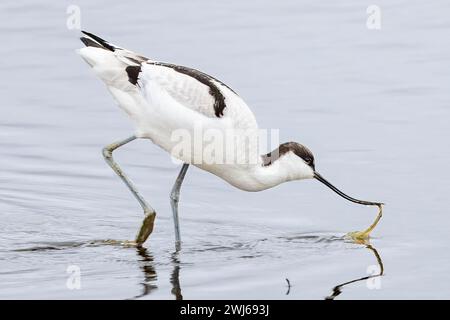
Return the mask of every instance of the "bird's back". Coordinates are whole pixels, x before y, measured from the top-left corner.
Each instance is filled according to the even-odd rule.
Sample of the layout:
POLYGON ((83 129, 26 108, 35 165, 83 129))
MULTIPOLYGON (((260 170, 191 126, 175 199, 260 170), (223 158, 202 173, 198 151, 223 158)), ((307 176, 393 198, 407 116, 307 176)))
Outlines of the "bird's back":
MULTIPOLYGON (((192 68, 154 61, 143 56, 114 45, 92 34, 84 32, 85 36, 81 38, 87 47, 79 50, 79 53, 93 69, 96 74, 103 80, 121 108, 128 114, 135 124, 137 136, 149 139, 184 162, 191 163, 219 175, 223 168, 218 168, 215 164, 195 163, 200 158, 198 150, 204 151, 208 144, 203 137, 198 137, 198 132, 207 133, 209 129, 213 134, 232 137, 235 151, 234 161, 222 160, 232 166, 244 166, 249 164, 248 155, 259 155, 258 146, 241 141, 243 132, 248 135, 257 135, 257 124, 254 116, 244 101, 230 88, 218 80, 202 72, 192 68), (189 135, 193 139, 200 139, 202 147, 196 148, 191 144, 191 151, 183 154, 172 154, 179 143, 175 136, 179 134, 189 135)), ((230 143, 229 139, 221 142, 230 143)))

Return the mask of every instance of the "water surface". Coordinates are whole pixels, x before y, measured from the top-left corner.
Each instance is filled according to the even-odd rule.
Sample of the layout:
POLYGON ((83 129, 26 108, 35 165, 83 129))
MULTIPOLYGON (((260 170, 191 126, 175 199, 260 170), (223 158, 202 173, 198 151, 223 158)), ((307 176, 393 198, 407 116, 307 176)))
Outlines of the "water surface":
POLYGON ((199 299, 203 298, 324 299, 450 298, 449 214, 447 209, 450 154, 446 142, 449 135, 450 95, 449 3, 445 1, 377 1, 382 10, 382 30, 376 31, 366 29, 366 4, 355 0, 343 4, 332 1, 241 2, 182 1, 122 3, 112 4, 108 1, 3 1, 0 5, 1 62, 0 157, 0 298, 89 299, 199 299), (104 145, 132 134, 131 124, 84 62, 74 53, 81 45, 78 31, 66 29, 67 6, 73 4, 80 6, 82 27, 118 44, 157 59, 192 66, 218 77, 238 92, 249 103, 262 128, 279 128, 281 141, 299 141, 314 150, 318 171, 353 196, 387 203, 381 223, 375 231, 370 246, 343 241, 344 233, 366 227, 374 218, 377 210, 348 203, 315 181, 291 182, 261 193, 240 192, 214 176, 194 168, 189 169, 182 191, 180 209, 183 246, 176 252, 168 195, 179 169, 166 154, 147 141, 136 141, 116 152, 116 157, 158 213, 154 234, 142 249, 104 243, 104 239, 132 240, 143 216, 137 203, 105 163, 100 152, 104 145), (81 290, 67 289, 68 266, 78 266, 81 271, 81 290), (366 278, 379 273, 382 265, 384 273, 380 278, 366 278))

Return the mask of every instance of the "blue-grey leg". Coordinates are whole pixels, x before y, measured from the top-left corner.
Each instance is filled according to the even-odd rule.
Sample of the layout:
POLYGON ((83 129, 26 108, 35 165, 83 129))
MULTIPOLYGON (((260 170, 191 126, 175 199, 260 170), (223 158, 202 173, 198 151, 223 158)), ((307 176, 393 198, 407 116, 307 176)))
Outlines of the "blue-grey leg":
POLYGON ((179 174, 172 189, 170 196, 170 201, 172 209, 175 231, 175 238, 177 243, 179 243, 181 239, 180 236, 178 210, 179 197, 181 185, 183 181, 189 166, 189 164, 184 163, 179 174))
POLYGON ((113 143, 103 148, 103 155, 105 159, 108 164, 122 180, 137 200, 141 206, 144 212, 144 219, 142 223, 141 227, 136 237, 135 242, 139 245, 145 242, 148 237, 151 233, 153 229, 156 213, 154 209, 145 201, 129 178, 125 174, 119 166, 114 160, 112 156, 112 152, 116 149, 136 139, 136 136, 132 136, 124 140, 113 143))

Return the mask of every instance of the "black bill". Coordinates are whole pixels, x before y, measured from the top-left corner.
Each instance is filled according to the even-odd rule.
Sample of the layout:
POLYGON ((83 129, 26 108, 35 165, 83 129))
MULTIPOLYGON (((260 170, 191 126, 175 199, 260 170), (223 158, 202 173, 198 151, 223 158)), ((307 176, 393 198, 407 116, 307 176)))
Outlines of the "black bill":
POLYGON ((327 186, 342 197, 352 202, 364 205, 372 205, 379 206, 383 205, 383 203, 360 200, 353 198, 347 195, 338 189, 319 174, 320 173, 315 172, 313 177, 327 186))

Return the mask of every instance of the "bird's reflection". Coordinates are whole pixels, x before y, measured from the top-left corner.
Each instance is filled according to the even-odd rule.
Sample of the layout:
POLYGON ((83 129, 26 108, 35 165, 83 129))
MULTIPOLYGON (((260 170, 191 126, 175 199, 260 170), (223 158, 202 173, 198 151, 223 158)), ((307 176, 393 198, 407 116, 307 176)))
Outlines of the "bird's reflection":
POLYGON ((177 247, 175 252, 171 254, 171 260, 173 265, 173 269, 170 280, 172 287, 171 293, 174 295, 176 300, 183 300, 183 297, 181 291, 180 280, 179 282, 180 266, 179 256, 180 249, 181 248, 177 247))
MULTIPOLYGON (((156 285, 157 277, 157 272, 156 272, 154 259, 152 255, 147 248, 143 247, 138 247, 136 248, 139 259, 139 266, 144 275, 144 279, 141 283, 142 287, 141 293, 132 299, 138 299, 150 294, 159 287, 156 285)), ((177 248, 176 251, 171 254, 171 263, 173 267, 170 279, 171 287, 171 292, 175 297, 176 300, 182 300, 183 298, 181 291, 180 283, 179 279, 180 269, 180 263, 178 255, 181 248, 177 248)))
MULTIPOLYGON (((139 266, 144 276, 142 283, 142 293, 132 299, 137 299, 150 294, 158 288, 156 284, 157 278, 157 271, 156 273, 154 258, 147 248, 143 247, 138 247, 136 248, 139 258, 139 266)), ((375 256, 379 269, 379 273, 374 275, 370 275, 355 279, 336 285, 332 290, 331 294, 324 299, 332 300, 341 294, 344 287, 354 283, 374 278, 381 277, 384 273, 384 267, 381 256, 375 248, 371 244, 365 243, 364 246, 375 256)), ((173 268, 170 279, 171 289, 171 293, 176 300, 183 300, 183 297, 179 278, 180 274, 181 264, 179 256, 181 248, 176 246, 176 250, 170 255, 170 261, 173 268)), ((288 286, 288 290, 285 294, 289 295, 291 287, 290 281, 286 279, 288 286)))
POLYGON ((332 293, 331 295, 326 297, 325 299, 328 300, 332 300, 342 293, 342 288, 350 284, 362 281, 373 278, 381 277, 384 273, 384 268, 381 256, 378 252, 373 246, 369 244, 365 244, 365 247, 373 253, 377 261, 378 266, 380 270, 378 274, 372 275, 367 276, 348 281, 340 284, 336 286, 332 289, 332 293))
POLYGON ((157 278, 157 274, 154 265, 154 260, 153 256, 149 253, 148 249, 144 247, 136 247, 137 253, 140 258, 139 261, 139 266, 142 271, 144 275, 144 279, 141 283, 142 287, 142 293, 134 297, 134 299, 140 298, 149 294, 157 288, 156 282, 157 278))

